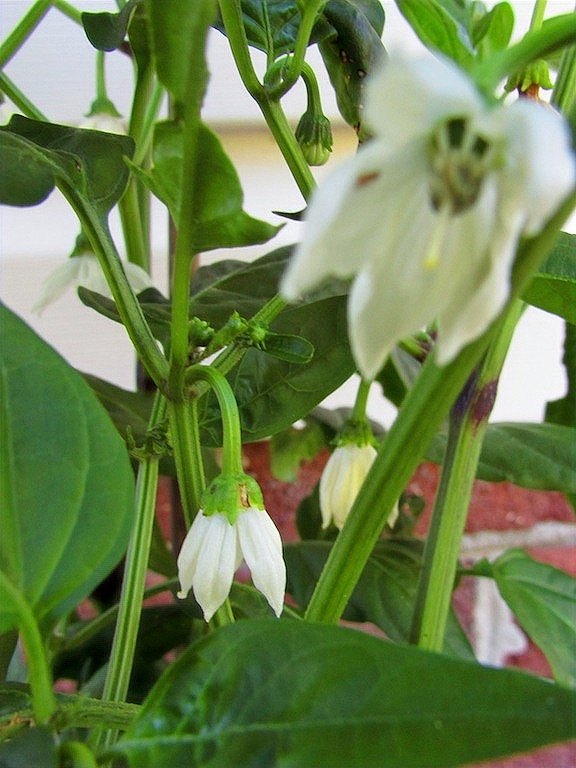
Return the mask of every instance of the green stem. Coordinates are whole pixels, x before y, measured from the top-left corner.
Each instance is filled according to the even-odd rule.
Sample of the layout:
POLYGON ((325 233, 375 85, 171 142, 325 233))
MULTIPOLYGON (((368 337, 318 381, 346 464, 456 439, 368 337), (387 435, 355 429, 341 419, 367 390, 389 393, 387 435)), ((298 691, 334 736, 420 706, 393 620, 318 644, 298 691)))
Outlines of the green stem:
POLYGON ((22 18, 17 25, 0 46, 0 68, 3 68, 8 62, 17 52, 27 40, 42 20, 53 4, 53 0, 38 0, 34 4, 22 18))
POLYGON ((0 570, 0 589, 3 601, 7 606, 18 618, 18 626, 22 639, 26 655, 29 683, 31 688, 33 712, 36 724, 43 725, 48 723, 56 710, 56 698, 52 688, 52 679, 45 649, 37 622, 31 608, 23 595, 4 573, 0 570))
MULTIPOLYGON (((134 525, 127 553, 117 621, 102 698, 106 702, 122 702, 126 699, 132 670, 141 612, 156 503, 159 457, 152 455, 145 459, 139 466, 136 492, 135 515, 134 525)), ((165 415, 165 399, 157 392, 148 427, 149 432, 161 423, 165 415)), ((115 732, 108 731, 101 737, 101 742, 108 746, 115 740, 115 732)))
POLYGON ((53 4, 56 9, 80 26, 82 26, 82 12, 69 3, 65 0, 53 0, 53 4))
POLYGON ((235 0, 219 0, 220 10, 226 33, 237 68, 244 85, 251 96, 255 99, 278 146, 305 200, 309 199, 311 193, 315 186, 315 180, 283 111, 278 101, 270 96, 267 90, 259 80, 254 69, 243 24, 240 4, 235 0))
POLYGON ((5 73, 0 72, 0 91, 4 93, 24 115, 32 119, 48 122, 48 118, 27 98, 5 73))
POLYGON ((492 95, 497 86, 507 75, 523 69, 534 60, 546 57, 557 50, 572 44, 576 41, 576 13, 571 13, 553 17, 543 22, 540 29, 528 32, 518 43, 481 61, 477 65, 473 74, 476 81, 488 94, 492 95))
POLYGON ((196 403, 189 400, 169 401, 169 413, 171 437, 171 442, 186 527, 189 528, 201 504, 201 496, 205 486, 205 479, 201 451, 196 403))
MULTIPOLYGON (((425 364, 417 381, 408 394, 397 418, 383 443, 345 524, 334 544, 306 611, 305 618, 311 621, 335 623, 339 620, 391 512, 433 437, 474 369, 482 358, 498 327, 497 321, 477 339, 462 350, 455 361, 441 369, 436 366, 432 356, 425 364)), ((558 231, 576 203, 576 195, 571 195, 539 236, 523 243, 519 248, 513 280, 513 298, 522 294, 542 260, 557 238, 558 231)))
POLYGON ((366 412, 367 402, 371 386, 371 382, 361 379, 358 388, 351 416, 352 420, 358 422, 366 420, 366 412))
POLYGON ((556 80, 550 101, 566 116, 571 126, 573 136, 576 136, 576 44, 565 49, 562 54, 556 80))
POLYGON ((139 194, 138 183, 133 175, 129 181, 123 196, 119 202, 119 208, 126 251, 127 261, 136 264, 149 273, 150 267, 148 242, 146 237, 142 220, 142 209, 139 194))
POLYGON ((200 365, 194 365, 186 370, 186 381, 187 385, 193 385, 195 381, 200 380, 207 382, 217 397, 221 414, 223 439, 222 462, 222 474, 239 474, 243 473, 241 458, 241 430, 237 402, 231 387, 227 380, 221 372, 208 366, 200 365))
MULTIPOLYGON (((131 339, 142 364, 159 389, 163 390, 168 374, 168 363, 160 351, 142 312, 141 308, 127 279, 118 253, 105 223, 68 182, 58 175, 56 179, 57 185, 76 213, 84 231, 100 263, 113 296, 122 321, 131 339)), ((59 175, 60 169, 56 166, 55 170, 59 175)))
POLYGON ((442 652, 463 534, 483 440, 496 394, 497 384, 515 328, 524 308, 523 303, 516 299, 502 319, 499 330, 477 375, 473 373, 451 412, 447 445, 442 474, 425 548, 423 566, 414 611, 411 635, 411 641, 428 650, 442 652))
POLYGON ((274 100, 278 100, 283 96, 294 86, 301 74, 305 61, 306 52, 309 44, 312 31, 318 15, 320 11, 326 3, 327 0, 307 0, 303 9, 293 53, 286 68, 282 71, 282 81, 277 85, 272 87, 269 91, 270 98, 274 100))
POLYGON ((530 30, 536 30, 541 28, 543 22, 547 4, 547 0, 536 0, 534 6, 531 18, 530 25, 530 30))

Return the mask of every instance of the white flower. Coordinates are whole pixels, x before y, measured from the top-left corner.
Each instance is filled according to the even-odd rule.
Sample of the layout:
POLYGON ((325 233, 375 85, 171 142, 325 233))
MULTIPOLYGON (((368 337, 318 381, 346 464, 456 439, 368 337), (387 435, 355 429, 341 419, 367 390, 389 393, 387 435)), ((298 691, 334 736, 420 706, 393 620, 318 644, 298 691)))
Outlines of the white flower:
POLYGON ((366 120, 375 137, 325 179, 313 197, 308 212, 304 241, 297 250, 282 283, 281 292, 290 301, 328 277, 353 278, 348 301, 349 338, 357 366, 366 379, 375 377, 396 342, 436 320, 438 329, 437 362, 445 365, 468 343, 481 334, 502 309, 509 293, 511 268, 520 236, 536 234, 576 183, 576 173, 568 132, 559 114, 523 99, 509 106, 487 106, 470 80, 450 63, 428 58, 411 61, 389 60, 367 87, 366 120))
POLYGON ((205 620, 209 621, 228 596, 235 573, 243 558, 250 569, 254 586, 265 596, 277 617, 282 613, 286 581, 286 571, 282 553, 282 544, 279 532, 265 510, 252 506, 241 511, 235 522, 231 523, 225 514, 216 513, 206 516, 200 509, 185 539, 177 561, 181 590, 177 597, 185 598, 191 588, 204 613, 205 620))
POLYGON ((320 480, 319 491, 319 499, 322 518, 322 527, 327 528, 332 520, 338 529, 342 529, 360 489, 377 454, 375 449, 371 444, 359 445, 348 443, 336 447, 329 459, 324 469, 320 480))
POLYGON ((127 125, 125 119, 118 115, 114 115, 108 112, 100 112, 89 115, 80 123, 79 127, 83 129, 90 129, 115 134, 127 135, 127 125))
MULTIPOLYGON (((75 288, 81 286, 107 297, 112 298, 111 293, 96 255, 92 253, 85 254, 69 258, 52 272, 44 282, 41 291, 39 298, 32 309, 39 314, 50 304, 56 301, 70 288, 75 288)), ((135 292, 139 293, 152 286, 152 282, 147 272, 137 265, 129 262, 122 262, 128 280, 135 292)))

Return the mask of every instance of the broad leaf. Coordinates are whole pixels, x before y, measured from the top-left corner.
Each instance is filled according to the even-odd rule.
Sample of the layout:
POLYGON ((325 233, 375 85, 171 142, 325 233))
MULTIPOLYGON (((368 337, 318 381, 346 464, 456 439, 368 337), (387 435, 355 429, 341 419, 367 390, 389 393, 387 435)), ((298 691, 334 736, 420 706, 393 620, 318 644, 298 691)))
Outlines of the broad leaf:
POLYGON ((128 0, 118 13, 103 12, 97 13, 82 12, 82 21, 86 35, 93 46, 97 49, 103 51, 111 51, 120 47, 125 38, 132 14, 135 8, 143 0, 128 0))
POLYGON ((449 11, 441 0, 396 0, 397 6, 416 34, 427 48, 441 53, 453 60, 464 68, 468 68, 473 60, 472 48, 468 36, 467 30, 449 11))
POLYGON ((576 235, 562 232, 555 246, 536 274, 523 296, 524 300, 533 305, 552 313, 559 315, 572 324, 576 324, 576 235))
MULTIPOLYGON (((383 630, 390 639, 402 643, 408 643, 413 610, 422 563, 421 549, 416 542, 408 543, 387 541, 378 543, 369 559, 362 575, 351 597, 344 616, 348 620, 358 622, 371 622, 383 630)), ((285 545, 285 555, 288 577, 288 590, 302 608, 306 607, 332 546, 329 542, 309 541, 285 545)), ((451 612, 447 630, 444 651, 452 656, 472 660, 474 656, 469 643, 453 612, 451 612)))
POLYGON ((46 198, 57 183, 71 187, 103 217, 112 208, 122 195, 128 179, 128 171, 124 159, 132 155, 134 144, 130 137, 36 121, 15 115, 5 127, 0 128, 0 163, 2 170, 0 188, 0 202, 10 205, 27 206, 36 205, 46 198))
MULTIPOLYGON (((293 52, 300 21, 300 16, 297 0, 240 0, 243 22, 248 44, 268 54, 270 59, 274 60, 282 55, 293 52)), ((312 44, 330 33, 330 26, 322 19, 318 19, 312 34, 311 40, 312 44)), ((214 23, 216 28, 225 35, 225 30, 221 18, 214 23)))
POLYGON ((540 647, 550 663, 555 678, 560 684, 576 687, 576 604, 576 579, 561 570, 534 560, 523 551, 517 549, 508 551, 492 563, 482 562, 475 568, 482 575, 489 575, 493 577, 503 598, 509 606, 520 624, 533 641, 540 647))
POLYGON ((380 3, 345 0, 333 0, 324 7, 324 16, 333 28, 333 33, 318 45, 335 92, 339 111, 346 122, 357 129, 362 140, 367 134, 362 129, 361 119, 364 97, 364 88, 366 77, 374 72, 385 53, 381 38, 384 21, 384 12, 380 3))
POLYGON ((141 768, 201 768, 308 766, 316 768, 441 768, 490 759, 568 738, 576 733, 573 711, 575 694, 558 686, 516 671, 490 669, 408 647, 400 647, 365 634, 344 628, 273 619, 237 622, 196 643, 175 663, 151 693, 133 727, 114 749, 127 755, 130 766, 141 768))
MULTIPOLYGON (((479 479, 495 482, 508 481, 523 487, 541 490, 557 490, 569 493, 576 493, 576 474, 574 470, 576 463, 576 429, 561 425, 549 424, 499 423, 489 425, 484 440, 477 473, 479 479)), ((426 454, 429 459, 438 463, 442 462, 447 437, 442 433, 434 440, 426 454)))
POLYGON ((509 44, 514 25, 514 11, 508 2, 499 2, 491 10, 481 16, 478 20, 473 23, 471 33, 472 42, 482 57, 490 56, 493 52, 505 49, 509 44))
MULTIPOLYGON (((0 465, 0 567, 28 601, 41 625, 51 624, 69 611, 99 583, 118 562, 126 547, 131 520, 134 488, 133 475, 124 445, 105 412, 81 377, 12 312, 0 304, 0 326, 2 330, 0 349, 1 416, 0 465)), ((13 626, 14 616, 0 614, 0 632, 13 626)))
MULTIPOLYGON (((190 246, 197 252, 223 247, 234 247, 266 242, 275 235, 279 228, 251 217, 242 210, 243 192, 235 168, 225 153, 217 136, 205 126, 201 126, 199 136, 199 162, 197 179, 199 184, 198 199, 202 201, 195 230, 196 239, 190 246)), ((153 150, 153 165, 149 172, 132 165, 135 174, 168 208, 174 221, 178 221, 180 216, 183 153, 182 124, 174 121, 159 123, 155 130, 153 150)))
POLYGON ((0 768, 50 768, 58 768, 59 763, 57 756, 54 734, 46 727, 31 727, 19 732, 12 738, 0 744, 0 768))

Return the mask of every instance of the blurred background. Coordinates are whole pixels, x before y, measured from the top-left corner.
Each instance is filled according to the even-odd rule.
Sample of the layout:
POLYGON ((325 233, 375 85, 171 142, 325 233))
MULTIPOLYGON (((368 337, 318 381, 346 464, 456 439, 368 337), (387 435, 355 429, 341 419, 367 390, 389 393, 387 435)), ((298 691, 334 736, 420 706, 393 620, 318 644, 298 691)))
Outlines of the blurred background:
MULTIPOLYGON (((25 320, 74 366, 130 390, 134 388, 134 357, 123 329, 83 306, 72 290, 39 315, 32 311, 44 279, 68 257, 78 233, 76 218, 57 191, 37 208, 0 208, 0 299, 25 320)), ((203 114, 205 121, 218 133, 238 172, 244 188, 246 212, 275 224, 282 223, 273 210, 296 211, 303 207, 303 200, 268 132, 255 103, 243 90, 224 36, 212 30, 209 43, 210 82, 203 114)), ((5 73, 51 121, 74 125, 82 121, 95 95, 95 52, 78 26, 52 7, 29 42, 10 60, 5 73)), ((563 327, 561 319, 530 307, 519 324, 501 382, 492 421, 541 421, 546 401, 564 396, 565 380, 561 363, 563 327)), ((320 77, 325 113, 333 120, 334 150, 328 165, 313 171, 318 180, 340 159, 355 151, 355 133, 340 120, 320 56, 311 47, 308 58, 320 77)), ((107 56, 106 72, 109 96, 123 115, 129 114, 132 74, 129 59, 117 51, 107 56)), ((388 51, 419 51, 421 45, 392 2, 383 2, 387 15, 384 38, 388 51)), ((167 218, 162 205, 153 210, 154 283, 161 291, 167 292, 167 218)), ((252 248, 216 251, 201 257, 201 264, 224 257, 251 260, 281 245, 300 240, 303 224, 291 222, 269 244, 252 248)), ((0 39, 4 39, 34 2, 30 0, 0 0, 0 39)), ((391 424, 395 410, 374 391, 369 402, 369 415, 384 425, 391 424)), ((305 88, 296 86, 283 103, 294 127, 305 108, 305 88)), ((529 0, 512 1, 516 16, 515 39, 528 29, 533 3, 529 0)), ((324 403, 332 407, 352 404, 355 391, 354 382, 348 382, 324 403)), ((118 10, 113 0, 85 0, 73 2, 74 7, 88 11, 118 10)), ((547 16, 574 11, 574 3, 549 0, 547 16)), ((113 216, 112 230, 121 251, 120 228, 113 216)), ((7 120, 12 110, 9 103, 2 105, 2 122, 7 120)), ((576 232, 574 217, 566 228, 576 232)))

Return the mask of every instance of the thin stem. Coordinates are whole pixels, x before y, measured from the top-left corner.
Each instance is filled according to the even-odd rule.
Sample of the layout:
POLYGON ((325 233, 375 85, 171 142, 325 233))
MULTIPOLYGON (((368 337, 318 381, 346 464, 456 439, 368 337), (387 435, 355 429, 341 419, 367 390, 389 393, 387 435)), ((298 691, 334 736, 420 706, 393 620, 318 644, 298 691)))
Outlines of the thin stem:
POLYGON ((197 412, 195 401, 185 400, 171 401, 168 410, 170 422, 171 442, 176 468, 179 489, 186 527, 189 528, 201 504, 201 496, 206 483, 201 453, 197 412))
POLYGON ((410 640, 423 648, 442 652, 462 540, 468 514, 468 510, 484 436, 488 425, 488 419, 495 400, 498 381, 514 331, 524 309, 523 302, 515 300, 500 323, 500 330, 491 345, 478 374, 471 377, 452 410, 449 424, 448 439, 441 478, 425 548, 423 567, 416 600, 410 640))
POLYGON ((82 12, 69 3, 65 0, 53 0, 53 4, 56 9, 80 26, 82 26, 82 12))
POLYGON ((207 381, 217 397, 222 419, 223 445, 222 456, 222 474, 238 474, 243 472, 241 460, 241 430, 237 402, 230 384, 221 372, 208 366, 196 365, 186 369, 186 381, 190 386, 197 380, 207 381))
MULTIPOLYGON (((131 676, 140 619, 153 525, 156 502, 159 456, 151 455, 139 465, 136 493, 136 505, 134 526, 127 553, 117 621, 103 693, 102 700, 109 702, 125 702, 131 676)), ((157 392, 148 427, 149 431, 158 426, 165 417, 165 399, 157 392)), ((107 731, 101 740, 107 747, 115 740, 114 731, 107 731)))
POLYGON ((546 12, 547 0, 535 0, 535 2, 531 18, 530 25, 530 30, 536 30, 541 28, 545 13, 546 12))
POLYGON ((272 87, 269 91, 270 98, 277 100, 287 93, 297 81, 301 74, 304 65, 307 48, 309 44, 312 31, 318 15, 320 11, 326 3, 327 0, 308 0, 304 6, 299 27, 293 53, 286 68, 282 71, 282 81, 276 86, 272 87))
POLYGON ((4 93, 26 117, 33 119, 47 122, 48 118, 27 98, 4 72, 0 72, 0 91, 4 93))
POLYGON ((106 86, 105 57, 105 53, 100 50, 96 52, 96 96, 97 100, 107 101, 108 99, 106 86))
POLYGON ((56 710, 56 698, 52 688, 52 679, 45 649, 37 622, 29 605, 20 591, 1 570, 0 573, 0 591, 3 595, 3 599, 18 617, 18 626, 26 654, 27 671, 32 694, 32 703, 35 721, 39 725, 44 725, 48 723, 56 710))
POLYGON ((351 416, 352 420, 357 421, 362 421, 366 420, 366 412, 367 402, 371 386, 371 382, 361 379, 358 388, 351 416))
POLYGON ((3 68, 28 39, 50 9, 52 5, 53 0, 38 0, 22 18, 17 25, 0 46, 0 68, 3 68))

